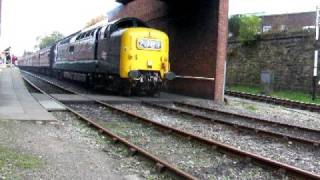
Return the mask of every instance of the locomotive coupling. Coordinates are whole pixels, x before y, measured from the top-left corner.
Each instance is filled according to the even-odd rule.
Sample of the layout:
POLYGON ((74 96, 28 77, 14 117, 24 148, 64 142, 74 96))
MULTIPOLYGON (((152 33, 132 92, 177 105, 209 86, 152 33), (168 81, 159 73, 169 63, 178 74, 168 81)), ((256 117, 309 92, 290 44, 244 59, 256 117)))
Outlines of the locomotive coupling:
POLYGON ((141 75, 141 73, 139 71, 135 70, 131 71, 128 73, 128 75, 129 77, 133 79, 136 79, 140 77, 141 75))
POLYGON ((168 80, 172 80, 176 77, 175 73, 171 72, 169 72, 165 74, 165 78, 168 80))

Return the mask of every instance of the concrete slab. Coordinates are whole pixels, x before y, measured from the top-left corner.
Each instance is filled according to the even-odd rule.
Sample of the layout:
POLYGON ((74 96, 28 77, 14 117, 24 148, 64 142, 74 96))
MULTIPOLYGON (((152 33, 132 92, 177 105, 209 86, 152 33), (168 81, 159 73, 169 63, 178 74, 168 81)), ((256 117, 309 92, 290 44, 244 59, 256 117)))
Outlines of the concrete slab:
POLYGON ((29 120, 34 121, 32 120, 39 121, 56 121, 55 117, 46 111, 31 95, 26 88, 24 83, 21 77, 19 69, 14 67, 12 68, 8 68, 0 67, 1 70, 0 75, 0 120, 29 120))
POLYGON ((63 111, 67 109, 61 104, 52 99, 48 95, 37 93, 31 93, 34 98, 48 111, 63 111))
POLYGON ((83 97, 79 95, 69 94, 49 94, 59 101, 68 102, 86 102, 91 101, 87 98, 83 97))
POLYGON ((111 95, 87 95, 89 98, 94 99, 101 101, 103 101, 111 103, 130 103, 139 102, 139 100, 128 97, 119 96, 111 95))

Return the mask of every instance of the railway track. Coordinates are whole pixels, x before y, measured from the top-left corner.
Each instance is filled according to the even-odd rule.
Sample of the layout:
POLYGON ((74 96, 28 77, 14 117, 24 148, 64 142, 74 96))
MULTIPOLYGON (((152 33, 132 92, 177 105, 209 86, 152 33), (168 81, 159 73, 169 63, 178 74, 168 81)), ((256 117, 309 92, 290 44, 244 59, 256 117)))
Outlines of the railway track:
MULTIPOLYGON (((186 179, 194 180, 197 179, 197 178, 188 173, 185 172, 181 170, 175 166, 156 156, 134 144, 130 142, 126 139, 117 135, 116 134, 97 123, 95 119, 92 119, 85 116, 69 106, 65 105, 65 108, 70 112, 76 115, 78 118, 87 123, 88 126, 92 127, 97 130, 103 135, 109 136, 115 143, 119 142, 123 144, 128 147, 129 150, 134 154, 139 154, 154 162, 159 171, 163 171, 164 169, 168 170, 176 175, 181 178, 186 179)), ((37 86, 31 81, 24 77, 23 78, 27 83, 40 92, 49 96, 57 101, 55 98, 37 86)), ((62 90, 64 89, 66 92, 71 93, 71 91, 65 89, 59 86, 55 86, 59 89, 62 90)), ((29 72, 28 74, 34 77, 37 77, 32 75, 29 72)), ((50 83, 48 83, 52 85, 54 84, 50 83)))
POLYGON ((236 114, 222 111, 215 110, 187 103, 179 102, 175 102, 173 103, 179 106, 192 108, 193 110, 181 108, 172 107, 165 105, 154 103, 146 102, 142 102, 143 104, 154 107, 163 109, 180 114, 182 114, 202 119, 207 120, 212 123, 218 123, 226 125, 241 130, 252 131, 259 134, 280 138, 286 139, 289 141, 294 141, 311 145, 315 146, 319 146, 320 142, 320 131, 312 129, 275 122, 257 118, 246 116, 236 114), (201 110, 196 113, 193 109, 201 110), (217 112, 223 115, 221 116, 217 116, 217 112), (229 116, 229 120, 226 119, 225 116, 229 116))
MULTIPOLYGON (((99 105, 110 109, 116 112, 132 118, 134 120, 151 125, 158 128, 163 131, 163 130, 168 133, 173 133, 186 138, 191 141, 191 140, 195 141, 200 142, 207 145, 212 148, 215 152, 217 149, 223 153, 235 155, 243 159, 248 160, 254 163, 262 164, 263 166, 267 166, 273 169, 277 169, 283 172, 288 172, 288 173, 301 178, 314 179, 320 179, 320 175, 292 166, 260 156, 259 155, 244 151, 228 145, 202 137, 196 135, 185 131, 162 124, 151 120, 133 113, 103 102, 92 99, 91 100, 95 103, 99 105)), ((75 114, 80 118, 88 123, 88 125, 92 126, 96 128, 102 133, 106 134, 112 138, 116 141, 119 141, 126 145, 134 152, 138 152, 143 155, 156 162, 158 167, 165 168, 171 171, 177 175, 183 178, 188 179, 197 179, 197 178, 185 172, 180 170, 176 167, 169 163, 153 155, 129 142, 121 137, 117 136, 107 129, 103 128, 93 120, 88 118, 71 108, 67 107, 69 111, 75 114)), ((28 74, 36 78, 38 78, 67 92, 76 94, 81 95, 76 92, 71 91, 44 79, 38 77, 31 74, 28 74)), ((35 86, 33 83, 26 79, 26 81, 31 83, 34 87, 35 86)), ((41 89, 37 88, 44 93, 41 89)))
POLYGON ((253 94, 241 92, 238 92, 227 90, 226 89, 225 94, 228 95, 241 98, 263 102, 272 104, 284 106, 286 107, 298 109, 305 110, 313 112, 320 112, 320 105, 319 105, 312 103, 307 103, 296 101, 285 99, 278 98, 269 96, 253 94))

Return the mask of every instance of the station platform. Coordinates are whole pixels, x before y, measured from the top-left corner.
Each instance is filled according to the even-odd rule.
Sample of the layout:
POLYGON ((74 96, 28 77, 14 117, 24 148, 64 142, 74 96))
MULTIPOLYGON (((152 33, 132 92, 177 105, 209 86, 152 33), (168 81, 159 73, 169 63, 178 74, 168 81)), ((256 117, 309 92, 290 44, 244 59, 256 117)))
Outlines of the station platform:
POLYGON ((29 92, 26 87, 20 73, 19 69, 14 67, 8 68, 4 67, 0 67, 0 120, 13 120, 36 121, 56 121, 55 117, 48 112, 29 92))

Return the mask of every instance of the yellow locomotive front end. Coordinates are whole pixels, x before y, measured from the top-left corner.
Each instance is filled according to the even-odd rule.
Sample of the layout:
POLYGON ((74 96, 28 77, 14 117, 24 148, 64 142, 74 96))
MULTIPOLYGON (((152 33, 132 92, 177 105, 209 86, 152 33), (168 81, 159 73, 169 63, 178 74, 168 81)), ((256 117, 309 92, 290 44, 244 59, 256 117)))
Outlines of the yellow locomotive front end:
POLYGON ((150 94, 153 94, 159 91, 166 80, 171 80, 175 77, 174 73, 170 72, 169 51, 169 39, 167 35, 163 32, 150 28, 128 28, 123 34, 121 38, 120 59, 120 77, 125 79, 129 79, 131 83, 132 87, 140 90, 145 91, 150 94))

